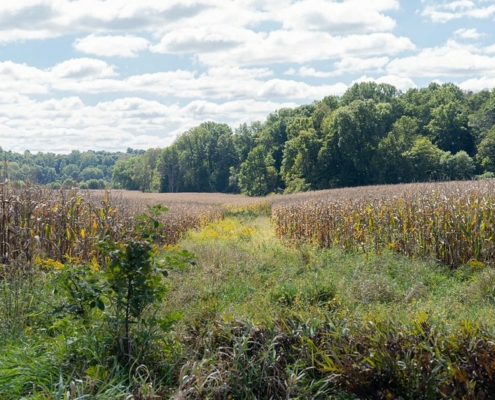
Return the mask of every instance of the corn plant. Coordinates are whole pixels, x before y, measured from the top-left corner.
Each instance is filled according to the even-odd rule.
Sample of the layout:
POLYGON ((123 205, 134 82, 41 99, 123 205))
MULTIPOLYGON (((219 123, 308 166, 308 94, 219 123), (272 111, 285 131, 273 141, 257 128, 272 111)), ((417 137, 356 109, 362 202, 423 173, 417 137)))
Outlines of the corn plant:
POLYGON ((349 190, 329 191, 309 197, 301 197, 274 204, 272 216, 278 238, 309 241, 324 247, 337 246, 347 250, 372 251, 381 252, 385 249, 392 249, 412 257, 432 257, 447 265, 455 266, 474 261, 489 264, 495 262, 495 245, 493 239, 495 235, 495 182, 470 182, 462 183, 431 184, 365 188, 361 188, 361 194, 354 189, 349 190))

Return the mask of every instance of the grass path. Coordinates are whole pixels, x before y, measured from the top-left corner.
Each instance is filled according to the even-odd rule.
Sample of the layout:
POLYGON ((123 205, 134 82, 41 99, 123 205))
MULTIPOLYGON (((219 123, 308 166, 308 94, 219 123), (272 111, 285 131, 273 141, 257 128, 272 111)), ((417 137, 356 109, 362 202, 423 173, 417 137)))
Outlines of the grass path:
POLYGON ((322 251, 307 245, 288 245, 276 240, 269 219, 264 217, 249 219, 229 218, 190 235, 179 244, 197 255, 197 265, 189 270, 171 273, 172 290, 166 307, 180 311, 184 317, 176 332, 186 355, 182 364, 176 398, 224 398, 233 393, 233 398, 269 398, 268 392, 275 398, 380 399, 493 398, 493 358, 495 273, 490 269, 481 269, 467 264, 454 272, 431 261, 413 260, 388 251, 381 255, 349 253, 336 249, 322 251))
POLYGON ((406 323, 416 316, 427 317, 434 323, 448 327, 468 320, 493 327, 495 298, 495 273, 490 269, 483 270, 467 265, 454 272, 431 261, 414 260, 389 252, 380 255, 348 253, 336 249, 323 251, 308 245, 287 245, 276 239, 268 217, 244 219, 232 217, 213 224, 198 232, 192 232, 179 244, 197 255, 197 266, 185 272, 172 273, 172 290, 169 307, 181 309, 186 318, 248 318, 258 322, 268 323, 280 313, 297 312, 312 315, 334 310, 342 316, 360 320, 396 320, 406 323))

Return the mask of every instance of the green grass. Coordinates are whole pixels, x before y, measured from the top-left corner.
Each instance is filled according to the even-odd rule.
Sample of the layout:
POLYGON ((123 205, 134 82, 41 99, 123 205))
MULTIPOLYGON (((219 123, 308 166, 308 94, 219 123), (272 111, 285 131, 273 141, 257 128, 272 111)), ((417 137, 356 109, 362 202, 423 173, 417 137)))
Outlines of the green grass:
MULTIPOLYGON (((327 399, 384 398, 493 398, 495 387, 495 271, 473 263, 453 270, 431 260, 413 260, 388 251, 382 254, 346 252, 336 249, 322 250, 303 243, 285 243, 275 238, 269 217, 236 214, 196 232, 190 232, 178 246, 195 254, 197 262, 184 270, 169 270, 170 291, 159 312, 160 318, 175 312, 183 316, 175 325, 163 324, 144 363, 131 372, 120 367, 109 351, 109 330, 95 312, 90 321, 56 317, 52 312, 58 296, 50 284, 50 271, 36 272, 27 280, 12 279, 0 281, 0 338, 2 345, 0 356, 0 399, 48 399, 77 398, 113 399, 134 397, 141 400, 164 398, 187 399, 323 398, 327 399)), ((164 255, 176 252, 177 246, 164 249, 164 255)))
POLYGON ((343 252, 337 249, 321 250, 308 245, 286 245, 275 238, 268 218, 244 219, 229 218, 198 232, 192 232, 180 245, 197 255, 198 265, 184 272, 171 274, 172 290, 166 306, 183 313, 185 320, 208 316, 222 319, 243 318, 260 323, 268 323, 278 316, 295 311, 312 315, 332 310, 354 320, 390 320, 406 324, 416 315, 427 314, 433 323, 442 325, 446 329, 457 326, 467 320, 483 323, 487 328, 494 329, 495 273, 490 269, 466 265, 454 271, 431 260, 414 260, 389 251, 382 254, 360 254, 343 252))
POLYGON ((275 238, 269 218, 231 218, 210 225, 200 232, 192 232, 179 245, 197 255, 197 265, 185 271, 172 273, 170 277, 172 290, 164 307, 178 311, 184 316, 176 331, 182 342, 184 357, 177 393, 185 398, 224 398, 229 394, 234 398, 254 399, 269 393, 275 398, 444 398, 491 398, 495 384, 495 363, 492 358, 494 331, 495 273, 489 268, 469 264, 453 271, 433 260, 414 260, 389 251, 382 254, 344 252, 338 249, 322 250, 306 244, 283 243, 275 238))

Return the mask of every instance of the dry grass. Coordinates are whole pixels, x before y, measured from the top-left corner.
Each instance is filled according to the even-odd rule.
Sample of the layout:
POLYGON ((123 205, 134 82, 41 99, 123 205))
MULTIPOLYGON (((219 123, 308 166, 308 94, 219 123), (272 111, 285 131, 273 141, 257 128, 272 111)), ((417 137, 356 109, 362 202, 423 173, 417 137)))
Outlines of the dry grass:
POLYGON ((20 190, 4 185, 0 187, 0 263, 6 265, 15 260, 29 264, 38 256, 63 262, 74 259, 85 262, 95 256, 94 243, 109 234, 115 240, 123 239, 132 228, 135 216, 147 211, 146 206, 161 203, 170 209, 163 217, 164 231, 168 243, 176 243, 188 230, 200 228, 211 222, 223 219, 226 214, 272 214, 277 237, 314 242, 323 247, 336 246, 346 249, 381 252, 386 247, 410 256, 433 257, 446 264, 456 266, 467 262, 491 264, 495 261, 495 246, 493 242, 495 235, 495 183, 491 181, 479 181, 366 187, 302 193, 287 196, 277 195, 264 198, 251 198, 240 195, 201 193, 173 193, 163 194, 122 191, 54 191, 38 187, 30 187, 20 190))
POLYGON ((495 261, 495 246, 493 240, 495 236, 495 181, 477 181, 475 182, 459 182, 386 186, 346 189, 301 194, 274 200, 272 214, 278 237, 299 240, 310 241, 323 247, 338 246, 344 249, 380 252, 388 248, 410 256, 425 257, 432 257, 448 265, 456 266, 470 262, 477 262, 491 264, 495 261))
MULTIPOLYGON (((249 205, 262 200, 266 200, 266 198, 256 198, 233 194, 211 193, 144 193, 136 191, 118 190, 111 190, 113 196, 122 198, 129 201, 137 202, 143 204, 154 204, 161 203, 173 209, 176 206, 190 205, 193 206, 221 206, 225 205, 232 206, 238 206, 249 205)), ((103 196, 106 191, 100 190, 89 190, 90 196, 103 196)))
MULTIPOLYGON (((100 240, 108 238, 114 241, 125 240, 135 223, 135 216, 147 211, 147 205, 162 204, 168 207, 170 211, 162 215, 163 231, 166 243, 175 243, 187 230, 200 228, 209 223, 223 218, 225 210, 215 198, 220 196, 187 195, 148 195, 134 192, 102 191, 52 190, 35 186, 22 189, 14 188, 3 184, 0 188, 0 265, 5 265, 0 270, 0 275, 5 274, 8 266, 31 265, 34 261, 41 262, 48 259, 57 262, 87 262, 99 257, 94 245, 100 240)), ((236 196, 225 196, 231 198, 236 196)))

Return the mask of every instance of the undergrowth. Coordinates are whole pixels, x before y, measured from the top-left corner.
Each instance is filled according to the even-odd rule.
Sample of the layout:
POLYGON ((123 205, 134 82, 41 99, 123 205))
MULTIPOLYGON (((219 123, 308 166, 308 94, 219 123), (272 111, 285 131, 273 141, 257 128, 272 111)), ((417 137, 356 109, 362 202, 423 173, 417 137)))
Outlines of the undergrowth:
POLYGON ((491 355, 494 350, 493 272, 490 268, 474 263, 453 270, 432 260, 414 260, 389 251, 378 254, 322 250, 307 244, 283 243, 274 237, 268 218, 246 219, 240 215, 215 223, 198 232, 192 232, 180 244, 197 255, 198 266, 171 274, 172 290, 167 299, 167 306, 180 311, 184 317, 176 331, 183 344, 184 357, 176 398, 374 398, 379 399, 494 398, 495 364, 491 355))
MULTIPOLYGON (((49 259, 26 271, 12 264, 0 271, 0 399, 169 399, 433 399, 442 398, 489 399, 495 397, 495 272, 481 263, 469 262, 454 270, 431 259, 409 259, 390 249, 379 253, 321 249, 305 243, 277 239, 263 204, 244 211, 235 210, 224 219, 187 234, 179 243, 158 248, 145 225, 133 242, 102 244, 100 263, 91 260, 81 266, 49 259)), ((160 224, 149 208, 153 228, 160 224)))

